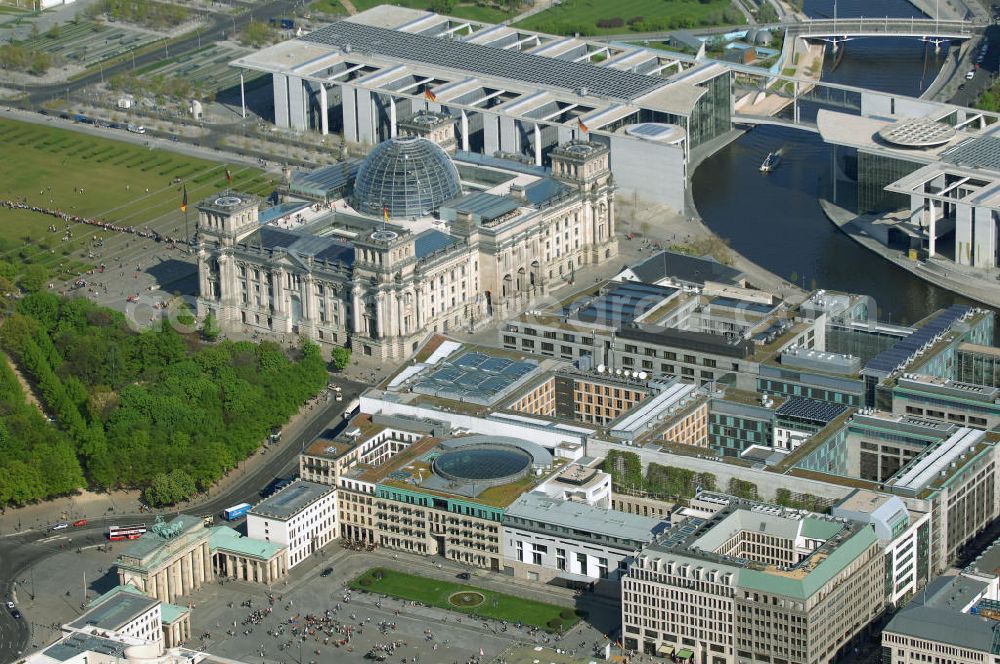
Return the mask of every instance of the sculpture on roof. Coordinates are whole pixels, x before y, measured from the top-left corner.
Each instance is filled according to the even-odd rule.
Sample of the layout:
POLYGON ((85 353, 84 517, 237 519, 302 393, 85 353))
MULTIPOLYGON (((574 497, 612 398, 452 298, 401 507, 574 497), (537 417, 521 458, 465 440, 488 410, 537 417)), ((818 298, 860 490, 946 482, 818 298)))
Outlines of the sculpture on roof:
POLYGON ((183 530, 183 523, 179 520, 175 520, 168 524, 164 520, 162 515, 157 515, 154 520, 154 524, 151 529, 154 534, 164 539, 171 539, 180 535, 183 530))

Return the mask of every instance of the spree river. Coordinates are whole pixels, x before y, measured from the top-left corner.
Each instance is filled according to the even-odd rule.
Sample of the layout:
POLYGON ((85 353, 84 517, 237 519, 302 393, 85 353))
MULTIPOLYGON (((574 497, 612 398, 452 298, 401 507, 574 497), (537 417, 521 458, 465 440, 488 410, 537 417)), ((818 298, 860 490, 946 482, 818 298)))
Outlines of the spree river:
MULTIPOLYGON (((796 276, 800 285, 871 294, 878 301, 880 319, 902 324, 911 323, 942 307, 966 300, 917 278, 854 242, 830 223, 818 204, 819 195, 830 196, 833 151, 814 133, 782 127, 760 125, 700 164, 693 175, 693 195, 698 212, 709 228, 722 237, 730 240, 731 246, 752 261, 785 278, 796 276), (783 161, 775 171, 765 176, 757 170, 768 152, 781 148, 783 161)), ((944 54, 916 39, 882 38, 849 41, 836 67, 828 50, 822 80, 917 96, 938 74, 944 54)), ((920 14, 904 0, 837 0, 837 16, 882 16, 903 17, 920 14)), ((812 16, 833 16, 832 0, 806 0, 805 11, 812 16)), ((848 183, 838 183, 840 202, 848 183)))

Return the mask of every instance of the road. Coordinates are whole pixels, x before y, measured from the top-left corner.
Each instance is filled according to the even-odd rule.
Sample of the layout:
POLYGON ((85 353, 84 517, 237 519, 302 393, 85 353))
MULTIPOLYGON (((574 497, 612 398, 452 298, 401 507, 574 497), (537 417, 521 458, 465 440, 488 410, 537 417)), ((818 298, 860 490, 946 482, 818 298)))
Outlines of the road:
MULTIPOLYGON (((990 45, 983 61, 977 69, 974 64, 966 62, 974 59, 978 50, 973 50, 961 68, 956 72, 956 76, 962 77, 962 82, 949 103, 962 106, 970 106, 977 101, 981 93, 990 88, 995 80, 996 73, 1000 67, 1000 26, 990 26, 986 31, 984 39, 990 45), (964 80, 965 73, 971 70, 975 72, 972 80, 964 80)), ((975 42, 974 46, 978 46, 979 42, 975 42)))
MULTIPOLYGON (((316 406, 299 425, 293 435, 286 436, 284 442, 270 452, 264 462, 227 489, 205 501, 178 511, 199 516, 221 513, 223 509, 242 502, 258 502, 260 490, 277 477, 286 476, 297 468, 297 456, 307 444, 328 428, 341 424, 343 409, 368 386, 338 377, 335 381, 342 387, 343 401, 339 402, 332 399, 321 406, 316 406)), ((55 544, 45 542, 52 534, 45 531, 29 531, 0 539, 0 599, 17 598, 17 594, 30 592, 31 584, 16 584, 17 580, 26 578, 30 566, 60 551, 55 544)), ((21 653, 29 652, 32 648, 29 623, 32 618, 39 623, 51 622, 43 616, 27 616, 17 621, 4 609, 0 609, 0 663, 4 664, 15 661, 21 653)), ((71 548, 105 543, 105 532, 109 526, 122 521, 122 515, 100 519, 91 519, 87 526, 62 532, 70 537, 71 548)), ((170 518, 179 512, 164 512, 164 518, 170 518)), ((46 644, 33 644, 39 647, 46 644)))

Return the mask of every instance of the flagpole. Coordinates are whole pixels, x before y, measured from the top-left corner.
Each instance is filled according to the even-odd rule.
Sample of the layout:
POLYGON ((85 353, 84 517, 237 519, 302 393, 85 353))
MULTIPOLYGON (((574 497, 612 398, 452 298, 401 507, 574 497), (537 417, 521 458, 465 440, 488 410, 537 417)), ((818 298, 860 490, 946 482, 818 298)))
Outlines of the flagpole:
POLYGON ((181 208, 185 219, 185 236, 184 240, 188 247, 188 254, 194 253, 191 245, 189 227, 188 199, 186 189, 186 183, 183 187, 182 202, 181 208))

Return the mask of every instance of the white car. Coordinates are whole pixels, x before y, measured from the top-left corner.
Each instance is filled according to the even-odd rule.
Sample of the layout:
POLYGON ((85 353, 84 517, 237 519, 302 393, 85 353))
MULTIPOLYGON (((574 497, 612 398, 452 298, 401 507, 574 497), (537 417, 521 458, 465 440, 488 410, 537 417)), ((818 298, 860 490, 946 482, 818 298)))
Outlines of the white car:
POLYGON ((60 523, 53 526, 52 526, 51 530, 56 531, 56 530, 60 530, 68 528, 69 524, 67 523, 60 523))
POLYGON ((12 610, 16 607, 13 601, 7 601, 6 604, 6 608, 10 610, 12 610))
POLYGON ((966 73, 965 78, 967 80, 971 80, 973 79, 975 75, 975 71, 974 70, 970 70, 970 71, 966 73))

